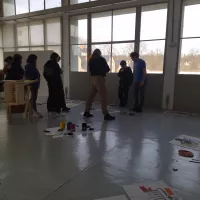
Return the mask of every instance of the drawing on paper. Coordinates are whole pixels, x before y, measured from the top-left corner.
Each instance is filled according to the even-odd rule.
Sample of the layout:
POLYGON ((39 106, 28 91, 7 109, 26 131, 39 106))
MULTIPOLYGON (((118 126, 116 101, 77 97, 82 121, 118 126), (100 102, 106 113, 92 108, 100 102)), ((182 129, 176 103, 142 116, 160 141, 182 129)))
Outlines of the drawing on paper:
POLYGON ((175 195, 171 189, 169 188, 163 188, 165 189, 159 188, 155 189, 149 188, 145 188, 144 186, 140 186, 140 188, 143 192, 148 194, 149 198, 148 200, 179 200, 179 198, 175 196, 175 195))
POLYGON ((162 181, 156 181, 154 182, 147 183, 141 184, 136 184, 125 186, 123 187, 125 191, 131 200, 182 200, 175 192, 162 181))
POLYGON ((186 148, 188 148, 200 151, 200 138, 193 137, 185 135, 180 135, 180 136, 171 141, 170 143, 176 145, 186 148))

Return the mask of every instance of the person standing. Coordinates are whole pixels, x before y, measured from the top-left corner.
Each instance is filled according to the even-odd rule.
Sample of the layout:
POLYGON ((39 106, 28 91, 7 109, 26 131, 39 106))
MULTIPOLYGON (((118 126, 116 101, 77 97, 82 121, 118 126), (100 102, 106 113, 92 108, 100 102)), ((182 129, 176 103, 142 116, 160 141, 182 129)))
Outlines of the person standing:
POLYGON ((129 89, 132 84, 133 78, 133 76, 131 68, 127 66, 127 64, 125 60, 122 60, 120 63, 121 68, 119 72, 118 71, 118 75, 120 79, 119 83, 118 94, 120 101, 120 106, 123 107, 127 105, 128 101, 128 99, 129 89))
POLYGON ((145 61, 140 58, 139 59, 139 54, 136 52, 132 52, 130 55, 131 59, 133 60, 135 64, 134 71, 134 77, 133 81, 134 87, 134 100, 135 102, 133 110, 132 108, 131 110, 137 112, 142 112, 143 110, 144 101, 145 97, 145 90, 147 78, 146 65, 145 61))
POLYGON ((37 82, 32 84, 31 85, 31 89, 30 87, 31 93, 31 97, 30 101, 32 106, 33 112, 33 117, 41 118, 43 117, 37 110, 37 102, 38 92, 40 84, 40 74, 37 68, 37 56, 33 54, 32 54, 28 56, 27 60, 27 64, 25 66, 25 79, 30 80, 37 80, 37 82))
POLYGON ((6 78, 9 68, 10 69, 12 61, 12 58, 13 57, 9 56, 5 58, 4 62, 4 66, 3 71, 5 78, 6 78))
POLYGON ((115 120, 115 117, 110 115, 107 108, 107 92, 105 84, 105 79, 106 75, 110 70, 110 69, 105 59, 105 58, 102 57, 102 54, 100 50, 99 49, 95 49, 92 55, 89 60, 88 64, 91 77, 92 85, 91 91, 88 100, 86 101, 84 117, 93 117, 93 116, 90 112, 91 107, 95 97, 98 92, 101 98, 101 104, 102 112, 104 116, 104 120, 115 120))
POLYGON ((22 65, 22 56, 19 54, 15 54, 13 57, 13 59, 10 67, 7 71, 7 74, 5 80, 19 80, 23 79, 24 75, 24 70, 21 65, 22 65))
POLYGON ((61 77, 62 71, 58 63, 60 60, 60 56, 56 53, 55 52, 51 54, 50 59, 45 65, 44 67, 44 71, 43 75, 47 82, 49 91, 49 95, 47 103, 47 109, 49 113, 54 112, 58 113, 57 114, 57 116, 60 116, 61 115, 61 111, 63 112, 67 112, 71 109, 66 107, 64 91, 62 79, 61 77))

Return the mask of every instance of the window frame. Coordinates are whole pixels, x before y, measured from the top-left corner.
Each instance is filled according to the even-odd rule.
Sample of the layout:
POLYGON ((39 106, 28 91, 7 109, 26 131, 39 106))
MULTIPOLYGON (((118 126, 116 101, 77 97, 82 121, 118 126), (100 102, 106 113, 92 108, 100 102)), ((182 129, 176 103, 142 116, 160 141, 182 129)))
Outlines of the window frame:
MULTIPOLYGON (((149 5, 141 6, 141 11, 140 26, 140 30, 139 34, 140 36, 139 49, 139 53, 140 51, 141 43, 146 42, 164 41, 165 41, 163 58, 163 67, 162 72, 152 72, 148 71, 148 66, 147 68, 148 74, 164 74, 165 65, 166 53, 167 36, 167 30, 168 16, 169 12, 168 5, 167 3, 159 3, 157 4, 153 4, 158 6, 160 6, 166 9, 167 10, 166 23, 165 37, 161 39, 162 38, 158 39, 141 39, 141 33, 142 17, 142 8, 148 8, 153 7, 153 5, 149 5)), ((152 10, 150 9, 149 9, 150 11, 152 10)), ((156 10, 158 9, 153 9, 156 10)))
MULTIPOLYGON (((31 11, 31 3, 30 1, 32 0, 27 0, 28 4, 28 12, 17 14, 17 5, 16 0, 14 0, 14 14, 12 15, 5 15, 4 4, 3 0, 2 3, 3 18, 4 17, 15 16, 17 15, 30 13, 34 12, 38 12, 46 10, 56 8, 60 8, 58 7, 47 8, 46 5, 47 3, 45 2, 49 0, 43 0, 43 9, 38 10, 34 11, 31 11)), ((64 6, 63 5, 63 0, 61 0, 61 5, 60 7, 64 6)))
POLYGON ((181 57, 182 51, 182 45, 183 41, 196 39, 200 39, 200 34, 199 32, 199 36, 185 36, 185 37, 183 36, 184 26, 185 7, 195 5, 199 5, 200 7, 200 1, 194 0, 185 0, 182 5, 182 14, 181 12, 182 20, 180 26, 179 43, 179 47, 178 60, 178 64, 176 72, 177 75, 195 75, 199 76, 200 75, 200 71, 198 72, 181 72, 180 67, 181 69, 181 61, 182 55, 181 57))
MULTIPOLYGON (((47 44, 47 42, 45 38, 47 31, 46 25, 49 18, 41 20, 34 20, 34 22, 41 21, 42 21, 44 33, 44 44, 42 45, 37 45, 35 46, 31 45, 30 40, 30 26, 31 22, 30 21, 26 22, 21 22, 14 24, 14 23, 12 24, 14 33, 14 46, 12 47, 7 47, 3 45, 1 48, 3 49, 3 52, 14 52, 19 50, 17 49, 29 49, 30 52, 31 50, 31 48, 43 48, 44 50, 48 50, 49 47, 59 47, 61 50, 61 63, 62 61, 62 54, 63 56, 62 49, 62 17, 56 17, 54 18, 50 18, 53 20, 57 19, 56 20, 60 19, 60 27, 61 43, 52 45, 47 44), (27 24, 28 28, 28 45, 24 46, 22 46, 18 45, 18 42, 17 27, 23 24, 27 24)), ((3 36, 3 26, 2 28, 2 38, 3 36)))
MULTIPOLYGON (((96 12, 89 12, 88 15, 88 30, 87 28, 88 34, 87 46, 88 50, 88 55, 91 55, 92 51, 91 53, 92 46, 97 45, 111 44, 111 58, 113 58, 113 45, 118 44, 129 43, 133 43, 135 48, 131 51, 138 51, 139 53, 140 47, 140 42, 149 41, 155 41, 160 40, 165 41, 164 52, 163 64, 163 68, 162 73, 150 72, 150 74, 164 74, 165 63, 166 51, 167 22, 168 18, 168 11, 169 11, 167 2, 163 2, 165 3, 160 3, 148 5, 144 5, 147 6, 151 6, 155 5, 162 6, 167 10, 166 24, 165 37, 162 39, 144 40, 140 40, 141 23, 142 7, 144 6, 136 6, 124 8, 120 8, 112 10, 108 10, 96 12), (135 31, 134 29, 135 38, 132 40, 126 40, 114 41, 113 38, 113 19, 115 15, 115 12, 118 11, 122 10, 123 11, 127 10, 127 11, 131 9, 135 9, 135 23, 134 21, 135 31), (111 12, 111 40, 109 41, 93 42, 92 39, 92 26, 91 28, 92 20, 92 14, 97 14, 108 13, 111 12)), ((71 30, 70 32, 69 38, 70 48, 70 61, 71 59, 71 30)), ((84 14, 79 15, 70 15, 70 19, 73 17, 78 17, 82 15, 84 14)), ((71 60, 70 63, 70 71, 72 71, 71 68, 71 60)), ((110 67, 112 67, 112 62, 111 60, 110 67)), ((69 19, 69 21, 69 28, 71 24, 69 19)), ((112 73, 117 73, 117 71, 116 71, 112 73)))
POLYGON ((86 45, 87 47, 87 53, 86 58, 87 56, 87 63, 88 61, 88 54, 89 56, 88 51, 89 42, 88 39, 89 41, 88 35, 89 31, 88 33, 89 27, 88 29, 89 25, 89 16, 85 14, 81 15, 77 15, 71 16, 69 18, 69 63, 70 69, 69 67, 70 72, 77 72, 87 73, 87 69, 86 68, 86 72, 84 71, 77 71, 73 70, 72 65, 72 60, 71 60, 73 52, 72 52, 73 50, 71 49, 75 46, 86 45), (80 42, 75 43, 71 42, 71 20, 73 20, 73 18, 77 18, 77 19, 81 18, 82 16, 84 20, 85 18, 87 21, 87 34, 86 32, 87 36, 86 43, 78 43, 80 42))

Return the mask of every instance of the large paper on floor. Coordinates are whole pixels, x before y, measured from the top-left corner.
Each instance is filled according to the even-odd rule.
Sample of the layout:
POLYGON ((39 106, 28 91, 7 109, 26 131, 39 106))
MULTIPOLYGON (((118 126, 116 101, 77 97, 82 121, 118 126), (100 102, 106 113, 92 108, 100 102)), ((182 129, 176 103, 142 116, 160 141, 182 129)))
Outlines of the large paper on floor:
POLYGON ((132 200, 183 200, 175 194, 175 192, 162 181, 154 181, 156 182, 142 183, 131 185, 125 186, 123 187, 126 192, 130 198, 132 200))
POLYGON ((124 195, 120 195, 121 196, 106 197, 108 198, 98 199, 95 200, 127 200, 127 199, 124 195))
POLYGON ((185 135, 180 135, 180 136, 171 141, 170 143, 176 145, 186 148, 194 149, 195 150, 200 151, 200 138, 193 137, 185 135))

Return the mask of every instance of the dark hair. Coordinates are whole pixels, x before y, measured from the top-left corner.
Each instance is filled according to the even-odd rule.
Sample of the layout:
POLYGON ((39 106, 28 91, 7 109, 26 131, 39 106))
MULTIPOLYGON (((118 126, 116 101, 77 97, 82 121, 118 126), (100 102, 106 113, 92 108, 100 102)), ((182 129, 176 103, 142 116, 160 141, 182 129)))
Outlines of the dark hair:
POLYGON ((35 65, 36 64, 37 56, 34 54, 30 54, 27 59, 27 63, 34 64, 35 65))
POLYGON ((92 56, 97 56, 101 54, 101 53, 100 49, 95 49, 92 54, 92 56))
POLYGON ((131 52, 130 55, 131 59, 133 57, 139 58, 139 53, 135 52, 131 52))
POLYGON ((123 65, 127 65, 126 61, 124 60, 123 59, 120 63, 121 67, 123 65))
POLYGON ((55 60, 58 58, 60 58, 60 57, 57 53, 53 52, 50 57, 50 59, 55 60))
POLYGON ((10 56, 9 56, 5 58, 4 61, 5 62, 12 62, 12 59, 14 59, 10 56))
POLYGON ((102 54, 100 50, 101 49, 95 49, 92 54, 90 58, 91 60, 93 57, 97 57, 101 55, 102 54))
POLYGON ((15 64, 21 65, 22 61, 22 56, 19 54, 15 54, 13 57, 12 63, 15 64))

